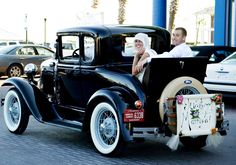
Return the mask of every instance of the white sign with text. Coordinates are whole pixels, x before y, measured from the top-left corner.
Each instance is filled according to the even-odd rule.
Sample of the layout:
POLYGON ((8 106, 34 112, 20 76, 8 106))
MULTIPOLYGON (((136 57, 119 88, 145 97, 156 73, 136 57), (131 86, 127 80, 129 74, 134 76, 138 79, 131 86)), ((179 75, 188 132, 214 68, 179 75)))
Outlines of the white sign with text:
POLYGON ((198 95, 181 95, 179 99, 176 101, 177 113, 177 133, 181 136, 190 136, 203 135, 207 135, 211 134, 211 130, 216 127, 216 106, 215 102, 210 99, 215 95, 213 94, 202 94, 198 95))

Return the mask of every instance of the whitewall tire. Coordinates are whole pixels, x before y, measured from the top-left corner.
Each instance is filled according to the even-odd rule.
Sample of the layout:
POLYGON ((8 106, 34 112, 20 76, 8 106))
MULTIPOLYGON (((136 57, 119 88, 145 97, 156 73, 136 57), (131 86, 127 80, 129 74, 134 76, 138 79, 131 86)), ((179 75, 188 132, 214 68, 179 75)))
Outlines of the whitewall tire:
MULTIPOLYGON (((201 94, 207 94, 207 90, 204 88, 203 84, 196 79, 191 77, 186 77, 188 76, 184 77, 180 77, 173 80, 166 86, 161 95, 159 102, 159 106, 160 114, 162 121, 164 120, 164 112, 165 114, 164 105, 163 107, 166 98, 172 98, 176 96, 177 95, 182 95, 201 94)), ((194 137, 180 137, 180 140, 183 145, 188 147, 196 149, 204 147, 206 144, 206 136, 196 136, 194 137)), ((170 131, 175 134, 176 132, 176 125, 171 126, 170 124, 169 127, 170 131)), ((177 122, 176 118, 170 118, 168 116, 168 123, 171 122, 177 123, 177 122)), ((172 103, 173 105, 173 100, 172 103)))
POLYGON ((94 110, 91 117, 90 124, 90 131, 92 139, 93 142, 96 148, 101 154, 108 155, 120 154, 122 151, 124 144, 123 137, 122 139, 119 122, 117 114, 115 110, 109 103, 103 102, 97 105, 94 110))
POLYGON ((25 130, 28 124, 29 119, 29 115, 28 110, 24 101, 21 95, 17 90, 13 89, 13 90, 8 91, 5 98, 3 109, 4 120, 7 127, 10 132, 17 134, 22 134, 25 130))
POLYGON ((183 76, 185 77, 180 77, 173 80, 169 83, 167 85, 164 89, 159 100, 159 110, 160 116, 163 122, 164 116, 164 107, 163 105, 167 97, 168 98, 174 97, 177 95, 181 95, 181 94, 185 95, 190 94, 207 94, 207 90, 204 88, 203 84, 196 79, 191 77, 183 76))

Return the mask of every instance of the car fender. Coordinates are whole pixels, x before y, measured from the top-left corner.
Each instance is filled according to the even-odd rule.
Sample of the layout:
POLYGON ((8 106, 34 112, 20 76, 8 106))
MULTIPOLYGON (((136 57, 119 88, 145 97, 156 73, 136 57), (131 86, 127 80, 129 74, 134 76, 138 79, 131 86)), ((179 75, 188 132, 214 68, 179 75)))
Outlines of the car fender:
POLYGON ((132 94, 127 91, 126 89, 119 87, 111 87, 113 88, 108 88, 102 89, 94 93, 91 97, 88 103, 88 108, 89 110, 87 114, 86 113, 87 118, 87 122, 88 124, 90 120, 89 120, 92 113, 93 108, 100 102, 105 101, 109 102, 115 109, 117 112, 120 126, 122 135, 125 141, 129 141, 133 139, 132 138, 130 135, 130 131, 129 131, 127 126, 126 123, 123 122, 123 115, 122 115, 124 111, 127 107, 127 105, 132 105, 131 103, 133 99, 138 97, 136 96, 131 97, 132 94), (129 101, 128 99, 129 97, 129 101))
POLYGON ((40 92, 38 88, 34 87, 33 86, 35 85, 31 85, 26 79, 18 77, 13 77, 3 81, 5 82, 1 85, 4 86, 11 86, 11 88, 9 89, 15 88, 20 92, 27 106, 31 113, 38 121, 42 121, 42 116, 39 111, 36 100, 40 99, 38 97, 37 99, 35 93, 40 92), (36 91, 37 90, 39 91, 36 91))

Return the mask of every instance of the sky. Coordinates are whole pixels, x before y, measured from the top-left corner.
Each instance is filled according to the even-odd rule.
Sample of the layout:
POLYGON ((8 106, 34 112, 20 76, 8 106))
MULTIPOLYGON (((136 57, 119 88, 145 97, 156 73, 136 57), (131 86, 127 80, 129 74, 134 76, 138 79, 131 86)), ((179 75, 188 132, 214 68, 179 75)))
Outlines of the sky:
MULTIPOLYGON (((57 0, 59 1, 51 0, 9 0, 1 2, 0 13, 0 30, 8 32, 20 38, 25 39, 25 28, 27 25, 28 36, 28 40, 35 40, 38 42, 44 42, 44 27, 45 23, 44 18, 46 18, 46 39, 48 42, 52 42, 56 36, 56 31, 63 28, 85 24, 91 24, 91 22, 99 23, 112 24, 117 24, 118 6, 118 0, 100 0, 100 4, 95 12, 91 7, 92 0, 57 0), (89 17, 88 12, 93 13, 94 17, 89 17), (96 22, 94 18, 100 18, 100 20, 96 22), (104 18, 101 20, 101 13, 103 13, 104 18)), ((142 4, 137 3, 137 0, 128 0, 127 7, 127 11, 126 16, 129 20, 128 24, 151 24, 151 19, 152 11, 143 9, 142 4)), ((152 0, 145 0, 145 9, 151 9, 152 0)))
MULTIPOLYGON (((59 1, 51 0, 9 0, 5 1, 1 0, 0 13, 0 32, 3 31, 11 34, 18 39, 25 39, 25 27, 27 27, 28 35, 28 40, 43 43, 45 39, 44 37, 45 29, 44 27, 45 23, 44 19, 46 18, 46 42, 53 42, 56 37, 56 33, 59 29, 86 24, 117 24, 118 8, 118 0, 99 0, 98 10, 95 11, 91 8, 92 0, 57 0, 59 1)), ((153 0, 127 0, 126 11, 126 19, 124 24, 152 25, 152 4, 153 0)), ((200 8, 209 3, 213 3, 215 0, 180 0, 176 21, 177 25, 185 24, 194 16, 193 14, 195 10, 200 8)), ((166 0, 168 5, 170 0, 166 0)))

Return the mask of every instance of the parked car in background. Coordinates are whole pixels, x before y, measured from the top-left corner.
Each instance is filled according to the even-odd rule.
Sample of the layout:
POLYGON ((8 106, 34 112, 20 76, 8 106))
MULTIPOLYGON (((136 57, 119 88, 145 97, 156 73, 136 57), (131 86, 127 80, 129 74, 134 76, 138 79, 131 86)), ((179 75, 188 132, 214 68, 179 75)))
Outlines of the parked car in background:
POLYGON ((209 63, 216 63, 220 62, 231 54, 236 51, 236 47, 224 46, 205 45, 203 46, 191 46, 191 48, 194 54, 194 56, 207 56, 209 59, 209 63))
POLYGON ((210 91, 215 91, 235 93, 236 91, 236 52, 235 52, 222 61, 220 63, 210 64, 207 65, 206 76, 204 82, 204 86, 210 91))
POLYGON ((53 57, 54 53, 55 52, 43 46, 31 45, 13 45, 11 46, 7 46, 0 49, 0 76, 4 76, 6 75, 9 77, 18 77, 24 74, 24 66, 29 63, 33 63, 39 67, 40 67, 41 62, 45 60, 53 57))
POLYGON ((30 44, 34 44, 34 42, 28 41, 29 42, 24 41, 14 40, 1 40, 0 43, 0 48, 5 46, 16 45, 30 44))

